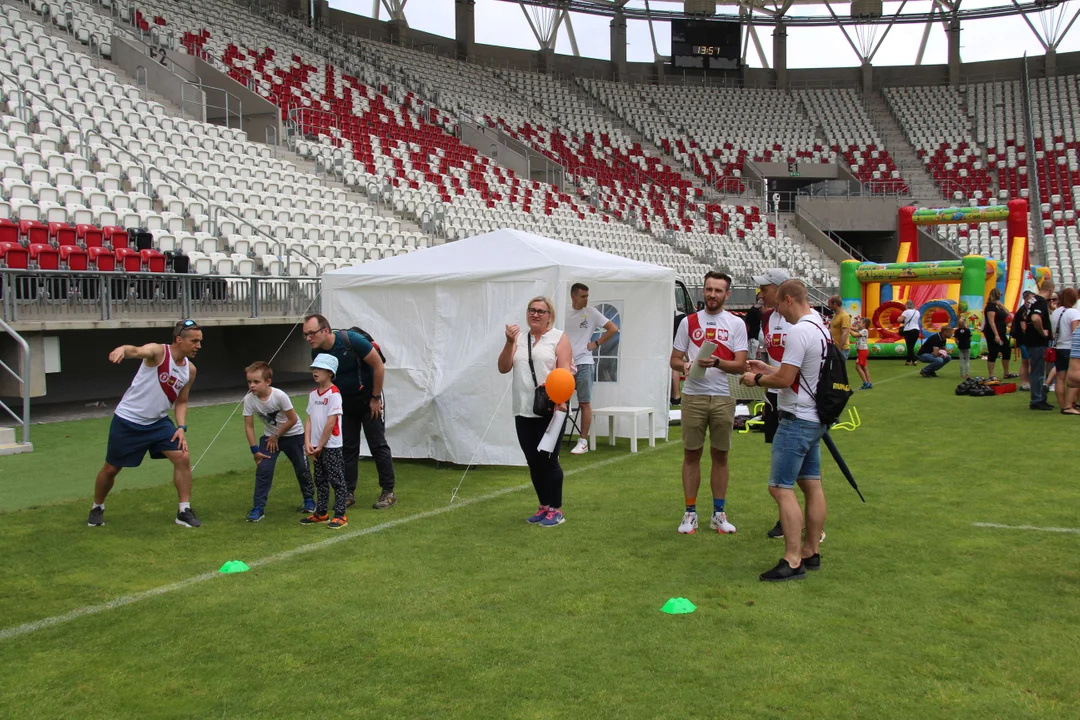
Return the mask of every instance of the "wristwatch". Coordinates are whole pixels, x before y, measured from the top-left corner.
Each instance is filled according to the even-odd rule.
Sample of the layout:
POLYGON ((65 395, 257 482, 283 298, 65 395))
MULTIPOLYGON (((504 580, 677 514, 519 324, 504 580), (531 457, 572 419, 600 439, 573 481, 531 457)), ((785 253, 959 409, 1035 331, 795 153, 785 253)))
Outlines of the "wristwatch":
POLYGON ((760 386, 760 380, 764 374, 760 373, 754 375, 754 383, 756 386, 760 386))
POLYGON ((378 395, 372 395, 370 399, 382 401, 382 395, 380 394, 378 395))
POLYGON ((718 369, 719 369, 719 367, 720 359, 714 355, 713 360, 713 368, 718 369))

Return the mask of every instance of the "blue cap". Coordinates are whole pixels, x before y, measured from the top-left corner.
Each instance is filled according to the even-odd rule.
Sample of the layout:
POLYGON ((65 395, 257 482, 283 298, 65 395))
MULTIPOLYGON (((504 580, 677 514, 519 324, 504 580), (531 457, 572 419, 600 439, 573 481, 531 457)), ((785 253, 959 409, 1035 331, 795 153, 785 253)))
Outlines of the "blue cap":
POLYGON ((336 376, 338 368, 338 359, 333 355, 326 353, 319 353, 310 366, 312 368, 318 368, 328 370, 336 376))

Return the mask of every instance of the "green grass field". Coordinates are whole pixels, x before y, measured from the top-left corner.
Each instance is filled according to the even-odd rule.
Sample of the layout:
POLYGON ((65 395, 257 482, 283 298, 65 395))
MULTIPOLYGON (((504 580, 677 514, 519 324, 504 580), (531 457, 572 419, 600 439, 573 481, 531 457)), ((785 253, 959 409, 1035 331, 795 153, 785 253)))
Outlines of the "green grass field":
MULTIPOLYGON (((974 527, 981 522, 1061 528, 1080 527, 1071 417, 1029 411, 1025 394, 993 398, 954 397, 956 363, 938 380, 923 380, 897 362, 872 363, 876 389, 854 396, 864 426, 835 435, 868 500, 863 505, 826 458, 826 488, 830 509, 822 570, 802 582, 767 585, 756 578, 782 554, 779 542, 764 537, 777 515, 766 488, 768 453, 760 435, 735 435, 727 510, 739 533, 676 535, 682 511, 679 435, 631 457, 627 441, 578 458, 564 453, 566 524, 549 531, 523 523, 536 504, 525 469, 476 468, 463 481, 459 504, 447 505, 463 469, 422 462, 398 462, 399 506, 381 513, 368 508, 378 492, 371 462, 362 463, 360 501, 341 534, 298 525, 298 492, 288 464, 281 463, 264 522, 246 524, 254 475, 238 412, 196 471, 193 504, 206 525, 200 530, 177 528, 170 468, 160 461, 123 473, 108 503, 104 528, 85 526, 94 475, 103 458, 108 419, 34 426, 34 454, 0 458, 0 718, 595 718, 1049 718, 1078 716, 1080 577, 1075 560, 1080 534, 974 527), (666 599, 689 597, 699 607, 694 614, 673 617, 659 612, 666 599), (253 567, 242 575, 216 575, 221 563, 236 558, 253 567)), ((192 454, 197 459, 233 408, 193 408, 190 417, 192 454)), ((707 481, 698 501, 708 507, 707 481)))

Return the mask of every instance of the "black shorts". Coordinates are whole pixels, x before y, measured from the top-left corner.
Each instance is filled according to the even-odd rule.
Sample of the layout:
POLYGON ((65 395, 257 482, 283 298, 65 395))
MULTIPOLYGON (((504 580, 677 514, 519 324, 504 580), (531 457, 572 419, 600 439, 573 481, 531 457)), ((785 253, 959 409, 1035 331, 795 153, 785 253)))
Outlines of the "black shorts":
POLYGON ((778 400, 778 393, 772 392, 766 392, 762 416, 765 439, 765 443, 772 443, 775 434, 779 425, 778 400))
POLYGON ((1064 373, 1068 371, 1071 355, 1071 348, 1065 349, 1057 349, 1056 354, 1055 367, 1058 373, 1064 373))
POLYGON ((987 360, 994 363, 999 357, 1005 360, 1010 359, 1010 346, 1009 339, 1006 338, 1003 344, 999 345, 992 339, 988 339, 987 350, 987 360))

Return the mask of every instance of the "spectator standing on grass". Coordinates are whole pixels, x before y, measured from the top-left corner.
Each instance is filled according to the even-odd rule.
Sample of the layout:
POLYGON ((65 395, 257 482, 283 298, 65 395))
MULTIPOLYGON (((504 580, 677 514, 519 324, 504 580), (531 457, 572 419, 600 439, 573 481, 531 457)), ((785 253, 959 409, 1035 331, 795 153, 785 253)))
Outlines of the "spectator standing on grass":
POLYGON ((764 304, 762 292, 760 289, 756 292, 755 302, 745 314, 744 319, 746 326, 748 341, 748 358, 757 359, 760 346, 760 341, 764 304))
POLYGON ((1026 319, 1025 342, 1028 353, 1030 393, 1029 409, 1047 411, 1055 409, 1047 400, 1047 392, 1045 384, 1046 351, 1053 339, 1050 321, 1050 313, 1048 299, 1053 293, 1054 285, 1052 280, 1047 279, 1033 297, 1026 319))
POLYGON ((947 348, 947 341, 954 335, 951 327, 945 326, 925 340, 919 351, 918 360, 928 365, 920 371, 921 376, 925 378, 937 377, 936 372, 951 361, 947 348))
POLYGON ((1021 390, 1030 391, 1030 365, 1028 351, 1026 344, 1026 319, 1034 294, 1030 291, 1023 291, 1023 301, 1014 314, 1010 327, 1010 335, 1015 352, 1019 355, 1020 363, 1020 370, 1019 377, 1021 390))
POLYGON ((797 280, 790 280, 780 285, 778 310, 789 324, 782 362, 778 368, 758 361, 751 361, 741 381, 743 385, 778 389, 780 422, 772 445, 769 484, 770 494, 778 505, 785 543, 784 555, 774 567, 759 576, 762 581, 781 581, 805 578, 807 570, 818 570, 821 564, 819 545, 827 514, 826 502, 821 483, 821 464, 820 441, 828 427, 820 421, 814 398, 829 336, 820 316, 810 307, 806 285, 797 280), (805 498, 805 538, 803 534, 803 515, 794 491, 797 482, 805 498))
POLYGON ((988 353, 987 358, 988 376, 991 380, 995 379, 995 362, 999 356, 1002 363, 1003 377, 1012 378, 1017 376, 1009 371, 1011 353, 1010 348, 1010 338, 1008 332, 1008 312, 1001 300, 1001 293, 999 289, 995 288, 990 291, 984 314, 985 321, 983 331, 987 344, 988 353))
POLYGON ((338 388, 333 384, 339 363, 334 356, 325 353, 317 355, 310 367, 317 387, 309 393, 307 410, 308 418, 304 437, 305 453, 313 459, 315 485, 317 490, 317 499, 315 512, 299 521, 304 525, 311 525, 328 522, 328 527, 333 530, 340 529, 349 525, 346 514, 348 493, 344 473, 341 425, 343 403, 338 388), (331 487, 334 495, 334 515, 332 519, 328 515, 331 487))
POLYGON ((373 505, 374 509, 386 509, 396 504, 394 463, 385 435, 384 406, 383 397, 385 366, 378 350, 365 337, 354 331, 333 331, 324 315, 311 314, 304 317, 303 336, 311 347, 313 359, 321 353, 333 355, 338 361, 336 384, 340 391, 343 409, 342 422, 343 457, 349 507, 355 503, 359 466, 360 434, 362 429, 376 467, 381 493, 373 505))
POLYGON ((708 272, 704 279, 704 309, 683 319, 673 345, 670 361, 672 369, 681 370, 688 377, 683 387, 682 420, 684 455, 682 470, 685 511, 677 532, 692 535, 697 529, 696 499, 701 480, 701 460, 707 431, 709 436, 711 461, 710 476, 713 504, 710 527, 721 534, 734 533, 737 528, 726 518, 726 494, 729 478, 728 455, 734 423, 735 399, 732 395, 727 374, 739 374, 744 371, 748 352, 745 322, 723 308, 730 291, 732 279, 722 272, 708 272), (716 349, 710 354, 700 353, 704 343, 713 343, 716 349), (703 372, 699 378, 690 375, 695 364, 703 372))
POLYGON ((906 345, 907 351, 905 365, 916 365, 916 347, 921 334, 921 317, 913 301, 907 300, 905 310, 898 319, 901 326, 901 333, 906 345))
POLYGON ((123 345, 113 350, 108 358, 117 365, 127 358, 141 360, 137 374, 115 410, 110 427, 105 463, 96 478, 93 504, 88 520, 88 526, 104 526, 104 503, 123 467, 138 467, 148 451, 152 459, 168 458, 174 466, 173 479, 179 502, 175 523, 184 527, 200 527, 201 523, 190 506, 192 474, 186 437, 188 398, 196 376, 196 368, 191 361, 201 347, 202 331, 193 320, 184 320, 173 327, 171 345, 152 343, 141 346, 123 345), (171 407, 175 412, 176 424, 167 416, 171 407))
MULTIPOLYGON (((557 440, 551 453, 537 449, 553 417, 534 413, 535 388, 544 385, 550 372, 556 368, 570 369, 572 361, 571 345, 565 333, 555 327, 555 306, 549 299, 539 295, 528 302, 527 309, 527 333, 521 334, 518 324, 505 325, 505 342, 498 358, 498 369, 501 374, 512 373, 513 410, 518 441, 529 467, 530 475, 539 503, 538 511, 526 519, 528 523, 545 527, 554 527, 563 523, 565 518, 562 510, 564 473, 559 462, 559 451, 562 443, 557 440)), ((564 404, 556 406, 556 410, 567 410, 564 404)))
POLYGON ((965 316, 961 314, 958 319, 957 327, 955 332, 956 342, 960 364, 960 374, 962 379, 967 379, 970 374, 970 354, 972 333, 969 327, 965 316))
POLYGON ((589 449, 588 439, 592 421, 591 396, 594 378, 594 363, 593 352, 616 336, 619 328, 597 309, 589 306, 589 288, 581 283, 574 283, 571 288, 571 308, 565 324, 567 338, 570 343, 575 371, 575 383, 581 417, 580 436, 579 440, 570 453, 576 455, 587 453, 589 449), (595 340, 591 339, 597 329, 604 329, 604 334, 595 340))
POLYGON ((1060 293, 1058 307, 1051 315, 1051 324, 1055 341, 1056 354, 1055 367, 1057 371, 1055 385, 1055 391, 1062 414, 1075 415, 1080 413, 1075 407, 1079 386, 1068 381, 1067 375, 1071 360, 1071 349, 1074 335, 1080 323, 1080 310, 1075 307, 1079 298, 1076 288, 1067 288, 1060 293))
POLYGON ((870 375, 868 368, 869 346, 869 330, 871 323, 870 318, 861 318, 858 328, 852 328, 850 331, 851 336, 856 338, 857 349, 856 369, 863 382, 859 390, 868 390, 873 388, 870 375))
POLYGON ((833 314, 828 327, 833 341, 847 359, 850 352, 850 340, 852 324, 851 316, 843 308, 842 298, 838 295, 832 295, 828 301, 828 305, 833 314))
POLYGON ((253 507, 247 517, 248 522, 258 522, 263 518, 278 456, 283 451, 293 466, 302 495, 302 503, 297 510, 311 514, 316 511, 315 488, 309 469, 304 443, 304 426, 286 392, 271 385, 273 376, 272 369, 267 362, 259 361, 248 366, 245 370, 249 392, 243 402, 245 432, 256 467, 253 507), (264 431, 260 439, 255 441, 254 416, 260 417, 264 431))
MULTIPOLYGON (((781 268, 770 268, 758 276, 754 276, 753 280, 759 289, 764 307, 760 340, 765 352, 765 363, 778 368, 783 357, 788 325, 782 314, 777 311, 779 286, 791 278, 788 272, 781 268)), ((766 444, 772 444, 779 421, 778 410, 779 389, 766 389, 762 411, 763 433, 766 444)), ((775 525, 767 532, 767 536, 775 539, 783 537, 783 529, 779 518, 775 525)))

